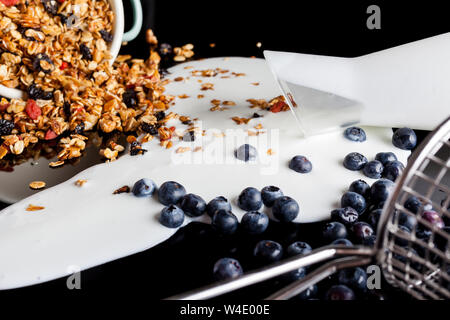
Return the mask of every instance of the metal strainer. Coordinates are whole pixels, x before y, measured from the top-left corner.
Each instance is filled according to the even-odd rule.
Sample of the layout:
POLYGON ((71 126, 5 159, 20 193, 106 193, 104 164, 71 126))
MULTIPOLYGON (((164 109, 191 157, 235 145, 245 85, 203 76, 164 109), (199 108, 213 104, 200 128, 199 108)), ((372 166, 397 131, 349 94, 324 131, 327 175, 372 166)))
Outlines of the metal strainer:
POLYGON ((329 246, 315 250, 304 256, 291 258, 261 269, 247 273, 240 277, 208 286, 204 288, 169 298, 188 300, 212 298, 247 286, 252 285, 303 267, 333 259, 306 276, 268 297, 268 299, 289 299, 337 271, 342 269, 375 263, 381 266, 385 277, 390 284, 402 289, 417 299, 450 299, 450 234, 443 229, 443 221, 450 221, 450 118, 448 118, 424 141, 411 157, 408 166, 398 180, 395 188, 384 207, 377 231, 378 238, 374 248, 359 246, 352 247, 338 246, 329 246), (405 202, 412 197, 419 199, 421 203, 418 210, 405 207, 405 202), (405 220, 409 222, 410 232, 401 227, 405 220))

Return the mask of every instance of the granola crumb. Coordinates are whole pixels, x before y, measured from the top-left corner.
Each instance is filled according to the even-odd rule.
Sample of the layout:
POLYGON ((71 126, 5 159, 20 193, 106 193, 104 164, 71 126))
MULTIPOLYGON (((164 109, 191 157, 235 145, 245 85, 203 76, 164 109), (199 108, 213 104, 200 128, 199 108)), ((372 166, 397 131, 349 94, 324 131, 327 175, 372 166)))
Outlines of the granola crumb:
POLYGON ((45 209, 45 207, 41 206, 37 206, 30 204, 26 209, 26 211, 32 212, 35 211, 40 211, 45 209))
POLYGON ((244 124, 248 124, 251 119, 252 121, 252 118, 242 118, 235 116, 237 117, 232 117, 232 119, 235 123, 239 125, 244 124))
POLYGON ((269 148, 267 151, 267 154, 270 156, 275 154, 276 153, 272 150, 274 149, 269 148))
POLYGON ((258 86, 261 84, 258 82, 257 82, 250 83, 254 86, 258 86))
POLYGON ((34 190, 38 190, 42 189, 46 187, 46 183, 42 181, 34 181, 29 184, 29 187, 34 190))
POLYGON ((198 95, 197 96, 198 99, 203 99, 205 96, 201 94, 200 94, 198 95))
POLYGON ((113 192, 113 194, 119 194, 126 193, 130 193, 131 190, 129 186, 125 185, 118 189, 113 192))
POLYGON ((190 147, 180 147, 178 148, 177 148, 175 152, 178 154, 180 153, 184 153, 192 150, 191 149, 190 147))
POLYGON ((198 146, 194 148, 193 152, 197 152, 202 151, 202 147, 200 146, 198 146))
POLYGON ((58 161, 54 162, 50 162, 49 165, 50 167, 54 168, 62 166, 64 163, 64 161, 58 161))
POLYGON ((186 99, 190 97, 189 95, 185 94, 180 94, 182 95, 178 95, 178 98, 182 99, 186 99))
POLYGON ((76 181, 75 184, 76 186, 81 187, 86 183, 87 183, 87 180, 85 179, 80 179, 76 181))

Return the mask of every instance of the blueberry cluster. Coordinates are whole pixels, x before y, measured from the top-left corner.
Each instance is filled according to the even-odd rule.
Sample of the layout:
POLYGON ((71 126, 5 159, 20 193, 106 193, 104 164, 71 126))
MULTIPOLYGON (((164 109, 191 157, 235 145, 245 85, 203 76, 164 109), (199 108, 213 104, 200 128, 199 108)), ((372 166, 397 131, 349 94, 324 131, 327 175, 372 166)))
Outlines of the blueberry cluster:
POLYGON ((403 164, 399 161, 394 153, 390 152, 384 152, 378 153, 373 161, 369 161, 365 156, 356 152, 354 152, 347 155, 344 159, 343 163, 344 167, 348 169, 353 171, 357 171, 362 170, 365 176, 370 178, 375 179, 385 178, 389 180, 394 181, 399 177, 405 168, 403 164))

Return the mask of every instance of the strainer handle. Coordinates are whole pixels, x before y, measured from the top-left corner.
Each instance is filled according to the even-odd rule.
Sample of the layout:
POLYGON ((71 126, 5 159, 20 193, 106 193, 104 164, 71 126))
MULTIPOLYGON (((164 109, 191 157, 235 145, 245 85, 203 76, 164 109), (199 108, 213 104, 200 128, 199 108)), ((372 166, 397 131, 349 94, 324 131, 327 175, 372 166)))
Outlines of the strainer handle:
POLYGON ((264 268, 250 272, 234 279, 224 281, 201 288, 187 293, 174 296, 167 298, 167 300, 201 300, 213 298, 236 290, 245 287, 273 278, 292 271, 337 257, 344 256, 350 256, 359 257, 359 259, 373 257, 374 253, 372 249, 365 247, 328 246, 323 248, 317 249, 306 255, 299 257, 293 257, 264 268))

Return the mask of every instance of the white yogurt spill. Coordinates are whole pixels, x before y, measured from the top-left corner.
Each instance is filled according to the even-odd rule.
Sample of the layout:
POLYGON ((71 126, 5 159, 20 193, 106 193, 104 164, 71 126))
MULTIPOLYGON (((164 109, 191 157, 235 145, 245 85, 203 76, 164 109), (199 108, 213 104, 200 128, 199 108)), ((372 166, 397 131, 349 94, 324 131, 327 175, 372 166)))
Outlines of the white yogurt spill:
MULTIPOLYGON (((150 248, 167 239, 177 231, 159 225, 158 216, 163 206, 154 198, 137 198, 130 194, 112 195, 113 191, 124 185, 130 185, 144 177, 151 178, 159 185, 168 180, 174 180, 184 185, 188 192, 201 195, 207 202, 220 194, 232 200, 235 214, 240 218, 245 213, 235 205, 239 192, 249 185, 260 189, 268 185, 279 186, 285 193, 298 201, 301 210, 296 222, 310 222, 326 219, 352 181, 361 178, 373 183, 360 173, 347 170, 342 165, 343 158, 350 152, 360 152, 372 160, 377 152, 393 151, 404 164, 409 153, 395 148, 391 143, 392 130, 388 128, 366 128, 367 142, 357 143, 346 140, 341 132, 301 139, 291 112, 274 113, 249 108, 248 98, 270 99, 281 94, 263 60, 242 58, 213 58, 179 65, 171 69, 169 78, 184 77, 184 81, 171 83, 167 87, 167 94, 191 96, 186 99, 178 99, 170 111, 202 120, 201 126, 206 132, 202 151, 175 154, 179 146, 194 148, 200 144, 200 139, 192 145, 187 142, 176 143, 170 150, 162 149, 155 140, 143 146, 150 151, 143 156, 124 156, 115 162, 91 167, 66 182, 25 199, 0 212, 0 290, 35 284, 67 275, 77 269, 85 269, 150 248), (236 129, 248 130, 260 124, 266 133, 252 138, 244 131, 237 135, 238 145, 246 139, 259 150, 259 160, 254 163, 239 162, 234 157, 232 139, 236 129), (305 155, 313 163, 313 172, 303 175, 288 169, 288 162, 294 155, 305 155), (191 71, 212 68, 228 69, 230 73, 209 77, 192 77, 191 71), (233 101, 237 104, 224 111, 210 112, 212 99, 233 101), (255 111, 264 117, 252 120, 246 125, 238 125, 230 118, 235 116, 250 118, 255 111), (29 204, 46 207, 41 211, 29 212, 25 210, 29 204), (202 83, 214 83, 214 90, 200 91, 202 83), (82 188, 73 183, 80 178, 89 180, 82 188), (234 77, 231 72, 245 73, 245 76, 234 77), (204 94, 204 99, 197 99, 198 94, 204 94), (267 154, 267 149, 272 149, 273 156, 267 154), (225 137, 221 137, 220 131, 225 132, 225 137), (229 74, 231 78, 220 78, 229 74)), ((187 127, 174 122, 178 130, 187 127)))

